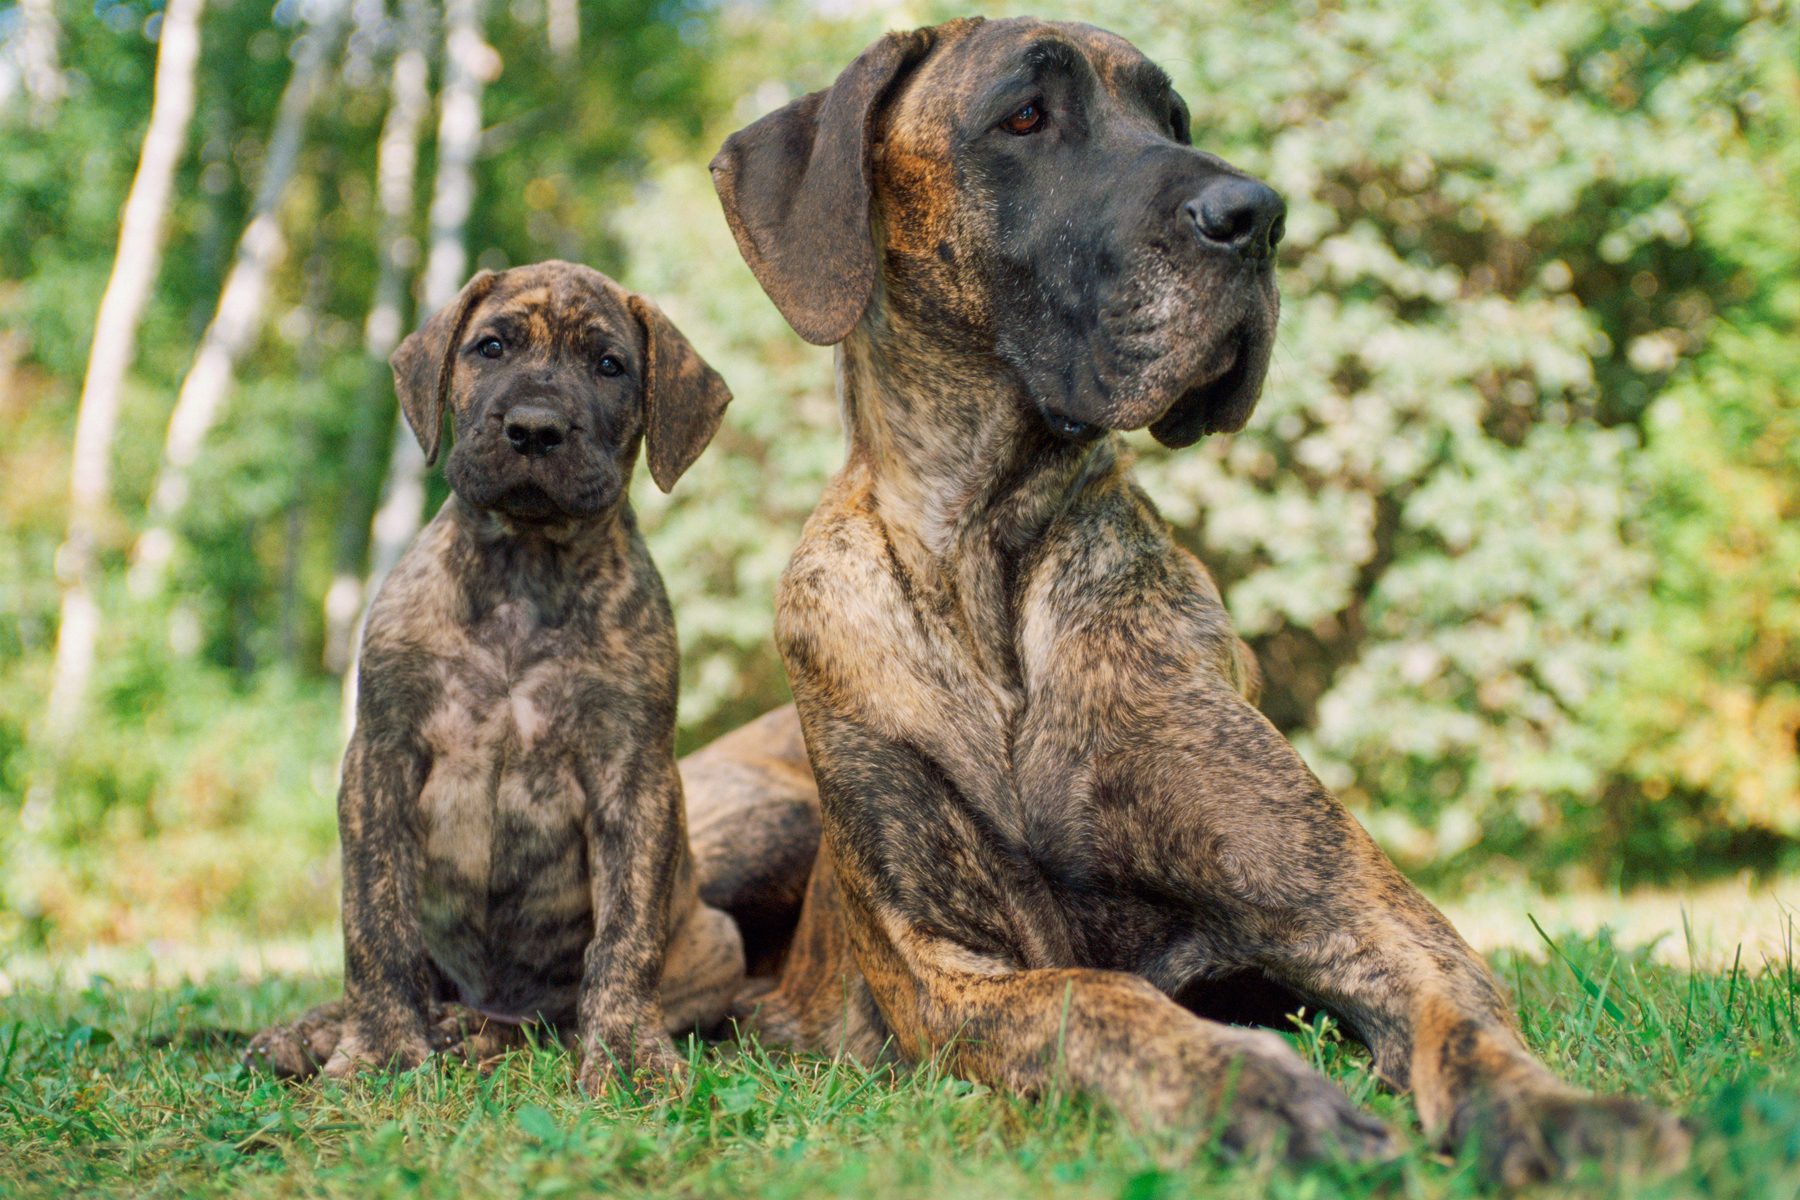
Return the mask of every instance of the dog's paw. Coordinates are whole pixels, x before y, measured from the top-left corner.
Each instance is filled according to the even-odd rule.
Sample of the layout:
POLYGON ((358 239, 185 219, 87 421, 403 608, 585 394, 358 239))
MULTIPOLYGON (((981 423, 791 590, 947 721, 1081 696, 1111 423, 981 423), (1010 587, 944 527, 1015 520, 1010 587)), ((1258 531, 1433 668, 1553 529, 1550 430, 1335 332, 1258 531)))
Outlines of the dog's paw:
POLYGON ((341 1038, 343 1021, 342 1002, 338 1001, 317 1007, 291 1023, 274 1025, 258 1033, 246 1048, 243 1061, 251 1070, 266 1071, 280 1079, 301 1080, 314 1076, 333 1055, 341 1038))
POLYGON ((478 1011, 452 1001, 433 1004, 428 1018, 427 1037, 434 1053, 462 1059, 485 1072, 493 1067, 502 1056, 530 1044, 524 1026, 495 1020, 478 1011))
POLYGON ((1337 1086, 1301 1059, 1287 1043, 1271 1032, 1246 1030, 1228 1068, 1216 1123, 1221 1145, 1236 1153, 1263 1154, 1280 1145, 1290 1160, 1305 1161, 1334 1158, 1368 1161, 1391 1159, 1399 1150, 1392 1131, 1382 1120, 1357 1108, 1337 1086))
POLYGON ((633 1038, 612 1040, 588 1038, 582 1039, 577 1081, 583 1093, 591 1098, 603 1097, 613 1086, 622 1084, 632 1089, 660 1093, 677 1092, 686 1082, 688 1067, 666 1034, 657 1031, 633 1038))
POLYGON ((1566 1177, 1585 1163, 1596 1162, 1621 1175, 1656 1174, 1676 1170, 1686 1162, 1691 1145, 1689 1130, 1679 1119, 1645 1101, 1624 1097, 1602 1097, 1556 1086, 1505 1095, 1491 1095, 1472 1102, 1452 1128, 1452 1142, 1473 1147, 1482 1176, 1489 1181, 1510 1188, 1566 1177))
POLYGON ((334 1051, 323 1067, 323 1075, 333 1079, 346 1079, 359 1073, 377 1070, 410 1070, 422 1065, 431 1055, 432 1047, 423 1035, 415 1034, 377 1041, 346 1028, 334 1051))

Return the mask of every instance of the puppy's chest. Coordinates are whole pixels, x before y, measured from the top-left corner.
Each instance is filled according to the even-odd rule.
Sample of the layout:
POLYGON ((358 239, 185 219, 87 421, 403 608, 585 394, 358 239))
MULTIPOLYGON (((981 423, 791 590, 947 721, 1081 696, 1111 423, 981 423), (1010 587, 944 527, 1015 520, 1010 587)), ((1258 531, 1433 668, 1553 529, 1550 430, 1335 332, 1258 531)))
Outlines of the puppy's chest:
POLYGON ((594 697, 607 691, 606 667, 589 646, 560 631, 537 628, 526 613, 502 609, 474 628, 439 659, 437 701, 421 732, 432 763, 421 797, 419 814, 428 862, 451 868, 472 886, 481 886, 506 860, 557 858, 579 854, 582 821, 590 801, 582 780, 592 776, 586 765, 603 751, 604 735, 591 708, 594 697))

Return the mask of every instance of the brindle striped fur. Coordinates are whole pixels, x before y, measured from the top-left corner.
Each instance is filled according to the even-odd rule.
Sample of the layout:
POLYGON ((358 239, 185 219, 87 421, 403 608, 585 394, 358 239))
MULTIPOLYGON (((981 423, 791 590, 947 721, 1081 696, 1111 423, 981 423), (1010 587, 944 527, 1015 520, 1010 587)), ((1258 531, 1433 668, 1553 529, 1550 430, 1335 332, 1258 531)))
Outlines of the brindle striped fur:
POLYGON ((587 268, 550 262, 479 278, 395 353, 396 386, 429 455, 446 405, 459 433, 449 467, 454 493, 379 590, 363 633, 357 727, 345 758, 339 809, 344 864, 345 1002, 259 1036, 250 1055, 286 1074, 344 1074, 370 1064, 416 1065, 437 1049, 484 1055, 509 1042, 503 1030, 531 1020, 577 1031, 584 1086, 595 1088, 618 1066, 669 1076, 680 1066, 668 1033, 717 1023, 743 975, 743 952, 733 921, 698 898, 673 747, 678 671, 674 626, 662 585, 623 493, 642 439, 659 483, 669 486, 706 444, 729 397, 723 385, 654 307, 587 268), (531 457, 509 445, 502 425, 521 403, 568 418, 565 441, 531 457), (497 357, 480 353, 490 337, 503 342, 497 357))
MULTIPOLYGON (((837 342, 850 456, 810 520, 781 584, 776 629, 817 783, 824 840, 779 977, 755 982, 743 1004, 745 1022, 768 1042, 859 1057, 944 1055, 958 1071, 1023 1094, 1067 1083, 1097 1095, 1137 1122, 1253 1146, 1283 1139, 1292 1153, 1386 1154, 1390 1134, 1272 1034, 1209 1020, 1189 1008, 1271 989, 1337 1013, 1369 1046, 1382 1079, 1414 1094, 1424 1125, 1452 1147, 1478 1142, 1489 1174, 1510 1183, 1552 1174, 1587 1155, 1633 1164, 1678 1159, 1687 1141, 1680 1124, 1643 1102, 1588 1096, 1558 1081, 1527 1052, 1492 974, 1245 698, 1255 673, 1204 567, 1176 542, 1133 478, 1114 429, 1149 427, 1170 445, 1243 424, 1255 399, 1275 312, 1269 258, 1195 248, 1172 201, 1233 169, 1186 146, 1186 106, 1129 43, 1085 26, 969 21, 883 38, 821 92, 734 134, 713 164, 726 214, 757 277, 803 336, 837 342), (1051 115, 1043 141, 1006 141, 988 125, 1037 95, 1051 115)), ((771 826, 800 837, 791 717, 777 715, 727 757, 761 754, 771 826)), ((696 825, 756 826, 759 798, 745 789, 694 794, 696 825)))

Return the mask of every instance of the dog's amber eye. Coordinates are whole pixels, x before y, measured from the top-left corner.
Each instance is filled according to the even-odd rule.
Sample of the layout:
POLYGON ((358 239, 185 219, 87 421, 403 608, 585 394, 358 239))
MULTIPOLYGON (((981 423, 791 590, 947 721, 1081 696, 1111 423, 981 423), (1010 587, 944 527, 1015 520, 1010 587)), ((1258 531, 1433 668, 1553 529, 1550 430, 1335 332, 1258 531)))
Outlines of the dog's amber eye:
POLYGON ((623 370, 623 366, 617 358, 611 355, 605 355, 599 360, 598 369, 601 375, 610 377, 620 375, 623 370))
POLYGON ((1002 122, 1002 126, 1007 132, 1021 136, 1033 133, 1042 127, 1044 120, 1044 113, 1040 104, 1035 101, 1023 106, 1014 112, 1002 122))
POLYGON ((498 337, 488 337, 481 340, 477 347, 480 354, 485 358, 494 359, 500 358, 504 351, 504 345, 498 337))

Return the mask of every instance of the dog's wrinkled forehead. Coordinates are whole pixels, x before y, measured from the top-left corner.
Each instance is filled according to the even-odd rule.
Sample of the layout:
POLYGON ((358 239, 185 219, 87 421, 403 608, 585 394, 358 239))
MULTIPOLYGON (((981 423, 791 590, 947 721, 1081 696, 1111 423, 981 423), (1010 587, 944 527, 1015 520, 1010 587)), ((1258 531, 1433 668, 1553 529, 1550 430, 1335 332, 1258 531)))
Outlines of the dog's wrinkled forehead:
POLYGON ((1070 88, 1086 102, 1103 104, 1107 110, 1166 134, 1174 126, 1181 141, 1187 138, 1187 112, 1166 73, 1123 37, 1088 25, 1019 18, 950 24, 938 27, 939 42, 891 102, 879 125, 884 137, 917 152, 953 153, 957 138, 982 133, 1024 101, 1035 86, 1070 88))
POLYGON ((499 337, 510 351, 527 355, 566 354, 587 357, 603 351, 635 359, 638 352, 636 328, 626 305, 626 292, 601 272, 576 264, 552 262, 511 269, 498 276, 494 285, 471 312, 465 325, 466 338, 499 337))

